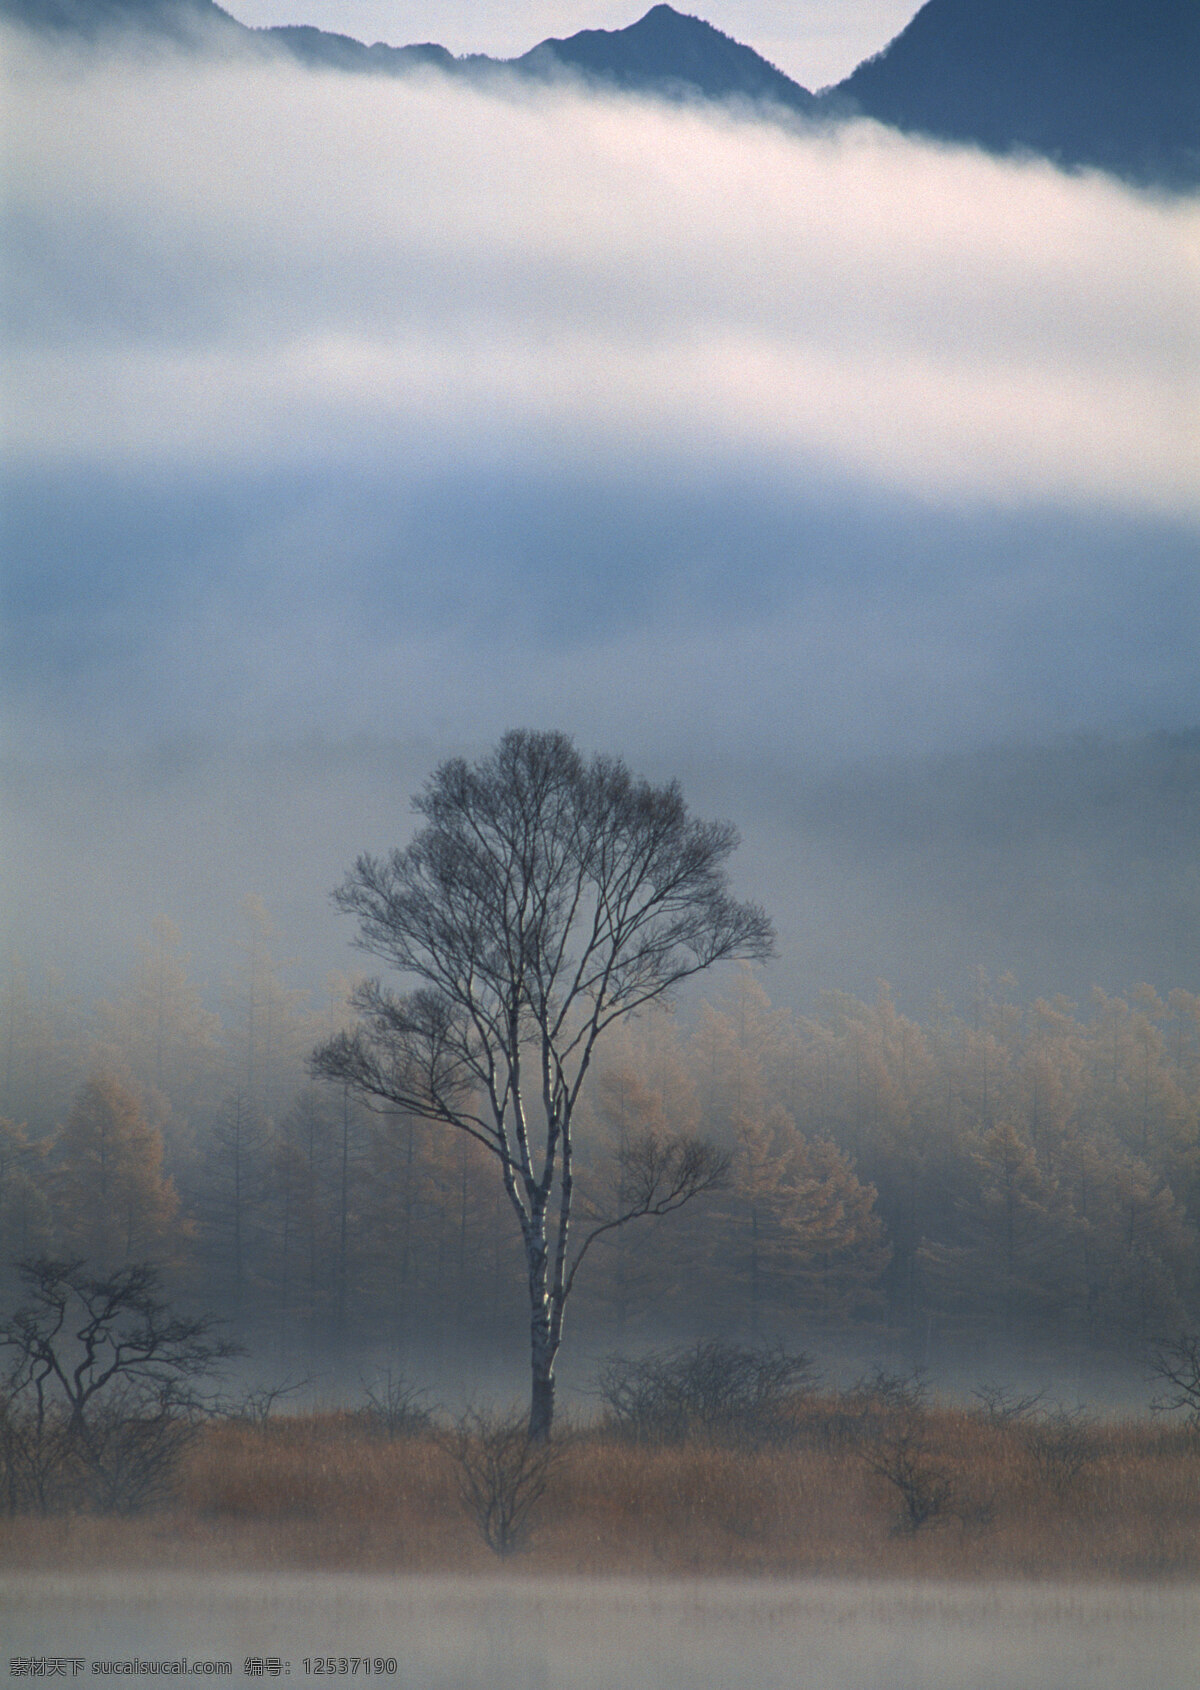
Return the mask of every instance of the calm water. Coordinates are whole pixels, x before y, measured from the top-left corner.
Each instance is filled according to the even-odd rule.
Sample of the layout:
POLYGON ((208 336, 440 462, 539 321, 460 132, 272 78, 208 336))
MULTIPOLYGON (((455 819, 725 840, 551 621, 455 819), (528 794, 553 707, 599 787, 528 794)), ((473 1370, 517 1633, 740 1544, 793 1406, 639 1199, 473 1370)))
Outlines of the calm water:
POLYGON ((1200 1683, 1200 1587, 1023 1585, 965 1586, 829 1581, 663 1581, 412 1578, 383 1579, 348 1576, 95 1576, 19 1575, 0 1579, 1 1675, 7 1677, 13 1656, 82 1658, 80 1683, 132 1683, 131 1678, 101 1678, 93 1664, 104 1659, 229 1659, 235 1672, 216 1683, 264 1685, 272 1676, 246 1672, 246 1658, 279 1657, 279 1682, 329 1683, 304 1668, 305 1656, 395 1657, 396 1673, 369 1681, 410 1690, 849 1690, 1196 1690, 1200 1683))

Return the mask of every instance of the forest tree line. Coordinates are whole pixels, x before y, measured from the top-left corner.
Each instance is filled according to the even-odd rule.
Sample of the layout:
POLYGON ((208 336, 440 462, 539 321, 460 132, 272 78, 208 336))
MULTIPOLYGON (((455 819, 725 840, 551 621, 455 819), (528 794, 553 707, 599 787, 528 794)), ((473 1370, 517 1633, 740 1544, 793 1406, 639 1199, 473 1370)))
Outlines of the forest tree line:
MULTIPOLYGON (((572 1318, 616 1346, 650 1334, 719 1332, 757 1343, 849 1329, 1071 1341, 1122 1348, 1196 1325, 1200 1301, 1200 996, 1139 986, 1128 996, 1019 1004, 1012 980, 977 980, 965 1011, 939 999, 920 1020, 901 1013, 883 985, 871 1002, 828 992, 810 1015, 772 1004, 757 973, 741 969, 720 994, 673 1016, 658 1012, 613 1030, 589 1082, 578 1182, 597 1213, 618 1203, 622 1144, 650 1133, 705 1135, 730 1157, 725 1184, 676 1215, 616 1231, 591 1254, 572 1318)), ((0 1258, 6 1304, 17 1295, 10 1263, 35 1253, 84 1258, 101 1270, 144 1258, 161 1263, 174 1294, 225 1319, 248 1346, 296 1362, 462 1341, 479 1346, 522 1322, 520 1245, 491 1158, 467 1138, 404 1116, 374 1113, 307 1073, 308 1053, 346 1020, 346 982, 334 982, 322 1005, 286 984, 263 909, 254 906, 239 968, 215 1008, 192 977, 171 923, 158 921, 128 981, 86 1010, 50 981, 34 991, 18 966, 4 983, 0 1107, 0 1258)))

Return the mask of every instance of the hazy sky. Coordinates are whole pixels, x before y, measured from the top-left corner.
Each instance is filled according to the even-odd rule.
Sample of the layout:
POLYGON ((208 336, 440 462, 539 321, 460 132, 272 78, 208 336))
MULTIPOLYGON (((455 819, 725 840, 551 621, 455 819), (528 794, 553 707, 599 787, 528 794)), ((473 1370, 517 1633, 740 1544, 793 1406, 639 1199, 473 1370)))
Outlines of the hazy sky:
MULTIPOLYGON (((1200 928, 1191 861, 1196 759, 1163 758, 1161 738, 1198 724, 1197 203, 1134 193, 1107 179, 912 142, 864 124, 829 133, 579 91, 313 74, 284 63, 59 62, 13 47, 8 54, 6 700, 11 942, 95 974, 161 908, 202 951, 251 891, 283 911, 290 944, 324 963, 337 947, 324 895, 356 852, 403 836, 409 794, 438 756, 485 747, 508 725, 560 726, 735 817, 746 834, 738 884, 772 905, 793 971, 855 986, 881 972, 926 986, 939 967, 1034 957, 1038 989, 1162 971, 1200 928), (998 745, 1013 757, 1002 815, 979 772, 998 745), (934 848, 910 822, 938 794, 943 828, 934 848), (1171 884, 1169 921, 1144 888, 1171 884), (1045 935, 1062 933, 1060 974, 1045 935)), ((352 24, 356 35, 454 39, 439 10, 394 6, 400 27, 352 24)), ((738 6, 712 20, 765 46, 738 6)), ((557 6, 528 39, 586 21, 557 6)))
MULTIPOLYGON (((620 29, 634 22, 650 8, 646 0, 514 0, 350 0, 233 0, 224 8, 241 21, 257 26, 302 22, 367 41, 381 40, 396 45, 434 40, 457 54, 480 52, 499 57, 515 57, 548 37, 564 37, 584 28, 620 29)), ((681 0, 675 10, 698 16, 762 54, 810 90, 841 80, 864 58, 879 51, 906 24, 917 8, 908 0, 712 0, 711 4, 693 6, 681 0)))

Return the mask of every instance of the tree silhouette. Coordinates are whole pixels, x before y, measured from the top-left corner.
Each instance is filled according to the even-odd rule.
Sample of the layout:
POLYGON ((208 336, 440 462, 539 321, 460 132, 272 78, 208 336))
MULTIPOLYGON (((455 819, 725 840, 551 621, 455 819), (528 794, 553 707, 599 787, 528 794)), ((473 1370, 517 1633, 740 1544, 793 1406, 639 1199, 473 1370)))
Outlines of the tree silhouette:
POLYGON ((337 896, 339 906, 359 919, 360 944, 418 983, 406 997, 371 982, 354 994, 360 1025, 315 1052, 314 1069, 367 1097, 466 1133, 493 1154, 524 1245, 531 1337, 531 1438, 549 1437, 565 1308, 582 1257, 598 1233, 680 1206, 720 1177, 725 1159, 699 1142, 648 1138, 632 1149, 628 1204, 622 1213, 595 1217, 577 1244, 571 1235, 575 1198, 574 1117, 597 1044, 613 1024, 666 997, 677 985, 722 959, 768 957, 773 933, 762 909, 732 899, 723 868, 738 839, 732 825, 693 820, 677 787, 639 782, 617 758, 583 759, 564 734, 514 731, 477 766, 453 759, 437 769, 415 806, 426 822, 410 845, 383 859, 361 856, 337 896))

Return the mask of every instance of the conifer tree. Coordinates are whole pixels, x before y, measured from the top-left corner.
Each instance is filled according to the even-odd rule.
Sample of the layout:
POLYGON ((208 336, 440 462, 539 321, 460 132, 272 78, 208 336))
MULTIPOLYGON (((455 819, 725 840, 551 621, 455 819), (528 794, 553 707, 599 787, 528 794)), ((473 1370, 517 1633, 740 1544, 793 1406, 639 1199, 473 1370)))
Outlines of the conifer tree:
POLYGON ((59 1166, 55 1182, 56 1225, 65 1249, 87 1260, 96 1271, 110 1271, 126 1263, 146 1259, 161 1260, 175 1252, 179 1236, 177 1225, 179 1202, 172 1180, 163 1174, 162 1134, 147 1121, 135 1093, 110 1075, 98 1074, 89 1079, 78 1092, 54 1149, 59 1166))
POLYGON ((50 1204, 46 1192, 45 1144, 32 1141, 23 1125, 0 1117, 0 1282, 7 1281, 11 1264, 23 1258, 43 1254, 50 1248, 52 1237, 50 1204))

